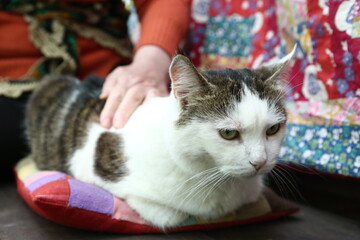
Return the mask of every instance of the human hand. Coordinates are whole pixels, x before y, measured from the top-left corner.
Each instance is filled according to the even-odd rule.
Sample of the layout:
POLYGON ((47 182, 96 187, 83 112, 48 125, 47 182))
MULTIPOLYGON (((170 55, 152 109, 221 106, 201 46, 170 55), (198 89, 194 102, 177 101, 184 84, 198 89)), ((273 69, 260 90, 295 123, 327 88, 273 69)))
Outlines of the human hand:
POLYGON ((147 101, 153 97, 164 96, 168 95, 168 85, 169 81, 168 70, 171 60, 169 56, 165 51, 158 47, 153 45, 147 45, 139 48, 134 57, 133 61, 130 65, 118 67, 111 72, 106 79, 103 88, 100 98, 106 100, 105 105, 101 113, 100 118, 101 125, 106 128, 113 126, 116 128, 122 128, 135 110, 142 102, 147 101))

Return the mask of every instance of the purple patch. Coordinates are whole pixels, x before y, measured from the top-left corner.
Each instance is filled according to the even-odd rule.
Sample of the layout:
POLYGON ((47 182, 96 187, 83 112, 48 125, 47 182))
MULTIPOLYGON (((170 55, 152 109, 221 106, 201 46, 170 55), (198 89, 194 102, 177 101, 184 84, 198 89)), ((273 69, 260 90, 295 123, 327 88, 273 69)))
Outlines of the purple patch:
POLYGON ((72 179, 68 180, 70 188, 69 206, 74 207, 80 208, 86 210, 104 214, 112 216, 113 212, 113 207, 114 203, 113 196, 108 192, 94 185, 86 183, 72 179))
POLYGON ((53 174, 47 175, 36 180, 27 186, 27 189, 31 192, 32 192, 42 186, 50 182, 55 181, 60 179, 64 179, 66 176, 66 174, 62 173, 55 173, 53 174))

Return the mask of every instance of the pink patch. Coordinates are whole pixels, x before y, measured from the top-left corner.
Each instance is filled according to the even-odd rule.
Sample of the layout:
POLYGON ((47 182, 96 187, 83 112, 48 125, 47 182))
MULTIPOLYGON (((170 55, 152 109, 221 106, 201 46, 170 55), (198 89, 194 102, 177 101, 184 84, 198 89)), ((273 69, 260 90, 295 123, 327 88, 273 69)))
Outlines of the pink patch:
POLYGON ((343 123, 347 117, 348 116, 346 111, 342 111, 336 116, 335 116, 334 120, 335 124, 337 122, 339 124, 343 123))
POLYGON ((51 175, 53 174, 60 173, 56 171, 42 171, 37 173, 36 173, 27 178, 28 179, 23 180, 23 183, 24 181, 26 187, 27 187, 34 182, 39 179, 45 176, 51 175))
POLYGON ((350 98, 345 100, 347 101, 344 104, 344 109, 348 110, 346 111, 352 111, 352 109, 355 113, 355 114, 360 116, 360 99, 358 98, 350 98))
POLYGON ((127 221, 130 222, 141 224, 149 224, 144 220, 142 219, 138 213, 137 213, 132 209, 122 200, 116 197, 114 197, 114 211, 112 216, 114 219, 127 221))

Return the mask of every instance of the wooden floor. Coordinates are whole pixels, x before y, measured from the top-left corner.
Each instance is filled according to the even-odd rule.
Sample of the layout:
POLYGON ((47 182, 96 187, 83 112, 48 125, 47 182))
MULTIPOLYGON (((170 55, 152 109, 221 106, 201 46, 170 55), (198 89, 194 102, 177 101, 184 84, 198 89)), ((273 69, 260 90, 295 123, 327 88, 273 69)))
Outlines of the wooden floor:
MULTIPOLYGON (((28 208, 17 193, 13 183, 0 185, 0 240, 40 240, 75 239, 79 240, 124 239, 140 240, 161 239, 172 239, 176 240, 187 239, 208 240, 215 239, 276 240, 274 239, 285 240, 291 239, 308 240, 355 240, 360 239, 360 180, 339 180, 316 175, 302 174, 292 174, 290 185, 297 184, 297 190, 285 191, 283 185, 280 189, 286 195, 296 198, 302 210, 297 214, 280 219, 258 224, 236 227, 218 230, 168 234, 138 235, 129 235, 98 233, 69 228, 51 222, 37 215, 28 208)), ((275 187, 274 181, 270 179, 269 184, 275 187)))

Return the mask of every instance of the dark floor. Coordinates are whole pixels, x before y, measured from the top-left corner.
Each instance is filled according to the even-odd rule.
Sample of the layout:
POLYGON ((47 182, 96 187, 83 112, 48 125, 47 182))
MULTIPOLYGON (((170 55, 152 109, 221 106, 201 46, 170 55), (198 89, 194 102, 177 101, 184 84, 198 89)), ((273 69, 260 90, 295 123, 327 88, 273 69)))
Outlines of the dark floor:
MULTIPOLYGON (((263 223, 217 230, 169 234, 134 235, 109 234, 92 232, 69 228, 51 222, 38 216, 27 207, 17 193, 13 183, 4 184, 0 185, 0 240, 15 240, 70 239, 84 240, 89 239, 137 239, 141 240, 154 239, 189 239, 208 240, 212 239, 273 240, 277 239, 282 240, 294 239, 305 240, 333 240, 337 239, 346 240, 355 240, 360 239, 360 180, 335 179, 323 176, 300 173, 293 173, 287 179, 288 185, 292 190, 286 190, 283 183, 280 192, 300 202, 301 212, 284 218, 263 223), (291 185, 297 185, 295 190, 291 185)), ((269 180, 269 184, 275 187, 274 180, 269 180)))

